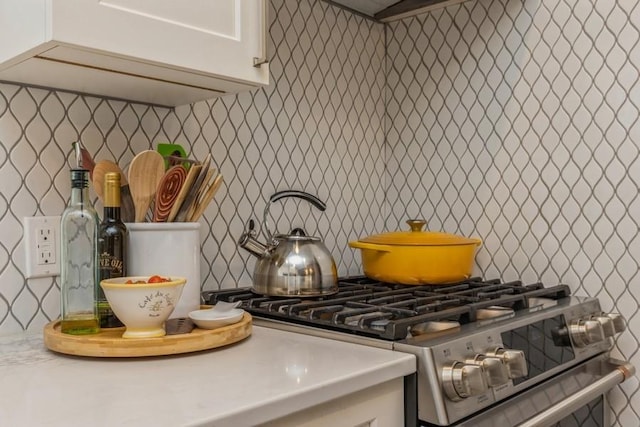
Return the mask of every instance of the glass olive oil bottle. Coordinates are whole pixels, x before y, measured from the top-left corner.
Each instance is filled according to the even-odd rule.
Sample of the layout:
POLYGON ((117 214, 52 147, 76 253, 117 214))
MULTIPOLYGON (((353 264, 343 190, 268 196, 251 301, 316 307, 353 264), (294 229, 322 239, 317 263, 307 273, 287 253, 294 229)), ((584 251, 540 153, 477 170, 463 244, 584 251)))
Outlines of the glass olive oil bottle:
POLYGON ((89 198, 88 185, 89 171, 82 169, 71 169, 71 196, 68 206, 63 213, 61 219, 61 332, 78 335, 98 333, 100 329, 96 303, 96 291, 98 286, 97 247, 99 218, 89 198))
MULTIPOLYGON (((122 277, 127 276, 127 265, 128 231, 121 219, 120 173, 105 173, 104 190, 104 210, 103 219, 99 227, 98 240, 99 266, 99 280, 122 277)), ((98 308, 101 328, 110 328, 123 326, 122 322, 114 314, 100 286, 98 286, 98 308)))

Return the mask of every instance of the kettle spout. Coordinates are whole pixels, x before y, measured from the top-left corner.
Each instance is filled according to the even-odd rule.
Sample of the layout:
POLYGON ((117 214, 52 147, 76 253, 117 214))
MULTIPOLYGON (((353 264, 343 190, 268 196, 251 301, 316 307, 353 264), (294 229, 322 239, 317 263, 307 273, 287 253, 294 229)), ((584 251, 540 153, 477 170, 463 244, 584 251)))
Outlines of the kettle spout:
POLYGON ((267 245, 260 242, 255 238, 254 225, 254 221, 250 219, 248 227, 238 240, 238 245, 245 249, 253 255, 259 258, 266 256, 268 249, 267 245))

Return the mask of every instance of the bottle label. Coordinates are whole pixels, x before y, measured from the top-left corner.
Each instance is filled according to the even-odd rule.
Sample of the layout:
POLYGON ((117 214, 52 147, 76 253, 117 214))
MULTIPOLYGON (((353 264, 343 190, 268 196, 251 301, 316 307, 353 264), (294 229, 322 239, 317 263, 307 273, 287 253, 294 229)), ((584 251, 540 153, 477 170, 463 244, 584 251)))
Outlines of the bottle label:
POLYGON ((100 269, 102 272, 101 276, 104 278, 111 277, 109 278, 122 277, 123 275, 123 260, 116 257, 112 255, 107 252, 100 253, 100 269), (110 272, 107 274, 103 273, 110 272))

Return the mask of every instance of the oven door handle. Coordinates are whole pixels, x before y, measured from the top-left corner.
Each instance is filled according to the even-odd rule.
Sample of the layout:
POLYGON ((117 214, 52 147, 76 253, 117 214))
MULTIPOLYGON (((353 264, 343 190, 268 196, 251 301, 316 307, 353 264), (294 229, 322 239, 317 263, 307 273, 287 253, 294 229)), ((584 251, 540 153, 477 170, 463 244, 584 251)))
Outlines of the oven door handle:
POLYGON ((615 365, 612 371, 593 383, 541 413, 518 425, 518 427, 541 427, 550 425, 559 421, 587 404, 597 397, 604 394, 614 387, 635 374, 635 367, 628 362, 622 362, 610 358, 608 362, 615 365))

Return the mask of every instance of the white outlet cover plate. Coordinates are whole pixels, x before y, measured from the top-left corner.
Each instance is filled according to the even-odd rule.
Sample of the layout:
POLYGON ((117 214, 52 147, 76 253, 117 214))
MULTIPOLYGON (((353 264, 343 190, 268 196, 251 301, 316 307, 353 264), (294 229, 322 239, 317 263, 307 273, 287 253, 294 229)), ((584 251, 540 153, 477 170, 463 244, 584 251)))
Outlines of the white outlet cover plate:
POLYGON ((40 216, 36 217, 25 217, 23 222, 26 272, 26 278, 51 277, 60 275, 60 216, 40 216), (50 229, 53 235, 49 246, 53 256, 54 262, 47 264, 38 263, 38 255, 40 242, 37 236, 37 230, 50 229))

